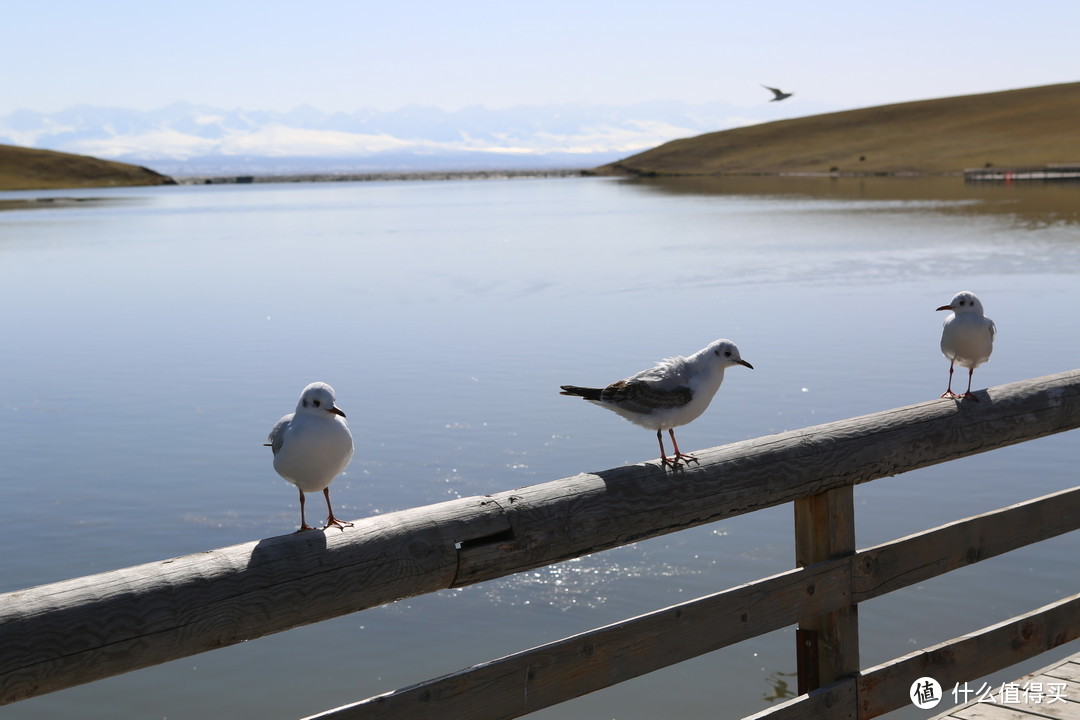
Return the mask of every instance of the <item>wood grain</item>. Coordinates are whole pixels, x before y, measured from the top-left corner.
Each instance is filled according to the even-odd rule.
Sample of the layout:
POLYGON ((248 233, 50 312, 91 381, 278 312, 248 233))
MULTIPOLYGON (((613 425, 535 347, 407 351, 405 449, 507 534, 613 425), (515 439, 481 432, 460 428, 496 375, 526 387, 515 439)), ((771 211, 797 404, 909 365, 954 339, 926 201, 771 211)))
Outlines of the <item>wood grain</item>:
POLYGON ((859 675, 859 720, 866 720, 910 704, 908 693, 912 679, 928 676, 937 680, 943 688, 952 688, 958 683, 972 681, 1080 637, 1080 593, 970 634, 959 637, 866 670, 859 675))
POLYGON ((540 646, 315 716, 321 720, 429 720, 466 717, 472 720, 501 720, 517 717, 794 623, 801 615, 817 615, 838 603, 848 603, 850 582, 846 560, 791 571, 540 646))
POLYGON ((627 466, 491 495, 503 509, 514 532, 492 543, 477 543, 462 550, 457 586, 479 582, 796 500, 829 490, 893 475, 1080 427, 1080 369, 979 391, 977 403, 938 399, 910 406, 694 452, 701 462, 672 472, 655 463, 627 466))
MULTIPOLYGON (((858 606, 853 603, 819 615, 800 617, 796 636, 798 688, 801 695, 846 676, 854 675, 859 669, 858 606)), ((794 501, 794 522, 797 565, 804 566, 853 555, 856 549, 853 486, 845 486, 794 501)))
POLYGON ((372 607, 411 595, 443 589, 452 584, 457 568, 457 544, 470 538, 505 531, 505 519, 495 506, 472 498, 357 521, 354 528, 287 535, 0 595, 0 703, 6 703, 372 607))
MULTIPOLYGON (((792 624, 804 617, 818 618, 850 609, 855 600, 849 589, 863 585, 860 601, 914 584, 933 576, 1080 527, 1080 512, 1070 512, 1080 500, 1078 487, 929 530, 849 555, 829 558, 804 567, 498 659, 314 716, 311 720, 403 720, 413 718, 467 717, 473 720, 502 720, 519 716, 792 624), (986 538, 987 545, 962 545, 958 553, 951 545, 968 522, 976 528, 970 536, 986 538), (954 562, 926 562, 928 544, 954 562), (1021 527, 1025 532, 1006 532, 1007 541, 993 536, 992 527, 1021 527), (1055 515, 1061 516, 1048 528, 1035 528, 1029 523, 1055 515)), ((853 719, 857 711, 854 679, 834 683, 752 717, 763 717, 777 711, 776 720, 792 718, 853 719)), ((857 650, 848 650, 846 672, 856 673, 857 650)), ((831 507, 843 510, 843 497, 831 507)))
MULTIPOLYGON (((671 471, 656 463, 617 468, 480 497, 468 498, 360 520, 346 532, 314 532, 278 537, 0 595, 0 705, 424 593, 475 583, 867 481, 1080 427, 1080 370, 1076 370, 979 391, 980 403, 938 400, 696 452, 701 463, 671 471)), ((884 580, 867 578, 862 591, 903 584, 902 571, 884 580)), ((851 605, 850 587, 833 598, 851 605)))

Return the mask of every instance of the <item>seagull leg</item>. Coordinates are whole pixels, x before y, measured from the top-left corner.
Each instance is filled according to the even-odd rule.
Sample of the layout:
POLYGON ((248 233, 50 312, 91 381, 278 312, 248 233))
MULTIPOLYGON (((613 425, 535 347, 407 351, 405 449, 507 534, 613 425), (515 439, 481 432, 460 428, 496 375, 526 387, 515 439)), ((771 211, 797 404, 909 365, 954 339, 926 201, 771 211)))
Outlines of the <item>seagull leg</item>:
POLYGON ((295 532, 297 533, 315 529, 306 524, 304 512, 305 504, 305 495, 303 491, 299 490, 301 516, 301 528, 295 532))
POLYGON ((689 454, 683 454, 679 449, 675 437, 673 428, 668 430, 675 452, 675 461, 677 464, 679 460, 683 460, 687 464, 692 461, 696 463, 699 463, 698 459, 694 456, 689 454))
POLYGON ((673 468, 678 467, 679 463, 678 458, 674 460, 669 459, 666 455, 662 437, 662 430, 658 429, 657 432, 657 437, 660 447, 661 462, 663 467, 669 466, 673 468))
POLYGON ((974 367, 969 368, 969 380, 967 390, 961 397, 965 399, 969 399, 973 401, 979 402, 979 400, 971 391, 971 386, 972 378, 974 367))
POLYGON ((328 487, 323 490, 328 510, 328 517, 327 522, 323 529, 333 526, 337 527, 343 530, 346 527, 354 527, 353 523, 340 521, 334 516, 331 508, 329 496, 329 489, 328 487))
POLYGON ((951 382, 953 378, 954 368, 954 362, 956 361, 951 361, 949 371, 949 380, 947 390, 939 397, 944 398, 958 398, 959 396, 951 390, 951 382))

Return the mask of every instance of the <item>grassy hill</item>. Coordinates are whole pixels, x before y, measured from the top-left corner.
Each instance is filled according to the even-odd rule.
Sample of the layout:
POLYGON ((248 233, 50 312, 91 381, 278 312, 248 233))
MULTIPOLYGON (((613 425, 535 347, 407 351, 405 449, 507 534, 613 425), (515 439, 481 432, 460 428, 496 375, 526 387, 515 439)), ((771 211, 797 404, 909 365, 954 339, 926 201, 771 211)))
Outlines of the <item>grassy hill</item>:
POLYGON ((598 169, 599 174, 670 175, 716 175, 806 173, 895 174, 902 173, 945 174, 976 167, 1039 166, 1050 163, 1080 163, 1080 82, 1000 92, 896 104, 754 125, 671 142, 598 169))
POLYGON ((0 190, 74 188, 173 184, 174 180, 146 168, 79 155, 5 145, 0 145, 0 190))

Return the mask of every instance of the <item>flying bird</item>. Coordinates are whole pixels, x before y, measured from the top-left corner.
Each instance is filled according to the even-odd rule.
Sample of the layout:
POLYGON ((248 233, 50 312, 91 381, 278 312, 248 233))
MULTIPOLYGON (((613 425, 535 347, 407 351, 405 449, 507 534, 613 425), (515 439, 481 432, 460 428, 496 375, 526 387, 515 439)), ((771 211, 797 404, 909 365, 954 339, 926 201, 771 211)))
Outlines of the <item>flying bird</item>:
POLYGON ((766 86, 762 85, 765 89, 769 90, 774 94, 774 98, 771 99, 770 102, 774 102, 781 101, 790 97, 795 93, 786 93, 779 89, 766 86))
POLYGON ((964 291, 956 294, 949 304, 937 308, 938 311, 948 310, 953 312, 944 320, 940 346, 943 355, 950 360, 948 388, 940 397, 955 398, 961 397, 979 401, 971 392, 971 382, 974 369, 988 360, 991 354, 996 327, 993 321, 985 316, 982 303, 973 292, 964 291), (950 389, 955 365, 968 368, 969 376, 967 391, 960 397, 950 389))
POLYGON ((673 429, 691 422, 704 412, 722 383, 725 369, 738 364, 753 369, 750 363, 742 359, 738 348, 729 340, 719 339, 688 357, 677 356, 663 360, 653 367, 602 388, 594 388, 564 385, 560 394, 580 397, 609 410, 642 427, 655 431, 660 447, 661 461, 664 466, 677 467, 680 462, 696 461, 695 456, 680 452, 673 429), (662 433, 668 430, 674 450, 674 458, 666 456, 662 433))
POLYGON ((343 529, 353 525, 335 518, 330 504, 329 485, 345 468, 351 460, 354 448, 353 439, 345 420, 345 413, 337 407, 335 392, 331 386, 322 382, 314 382, 304 389, 294 412, 281 418, 274 426, 265 445, 272 448, 274 470, 299 489, 301 518, 300 532, 313 529, 305 523, 305 493, 323 491, 328 510, 328 519, 323 529, 333 526, 343 529))

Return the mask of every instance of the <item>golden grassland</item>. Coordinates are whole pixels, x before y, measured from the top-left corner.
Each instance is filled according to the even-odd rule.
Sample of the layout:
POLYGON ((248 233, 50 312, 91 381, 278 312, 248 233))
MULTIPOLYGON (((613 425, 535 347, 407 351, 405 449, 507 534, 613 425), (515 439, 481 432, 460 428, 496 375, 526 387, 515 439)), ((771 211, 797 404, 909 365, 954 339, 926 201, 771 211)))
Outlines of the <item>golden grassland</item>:
POLYGON ((672 142, 596 169, 597 174, 661 175, 733 175, 802 173, 880 175, 961 173, 966 168, 1037 166, 1060 163, 1080 164, 1080 82, 991 93, 903 103, 773 122, 706 134, 672 142))
POLYGON ((172 179, 143 167, 85 156, 6 145, 0 145, 0 190, 23 190, 156 185, 174 184, 172 179))

